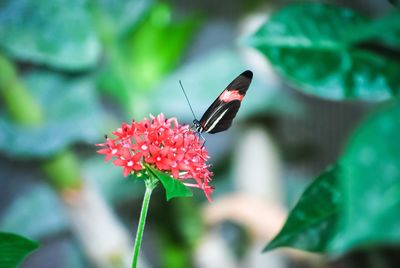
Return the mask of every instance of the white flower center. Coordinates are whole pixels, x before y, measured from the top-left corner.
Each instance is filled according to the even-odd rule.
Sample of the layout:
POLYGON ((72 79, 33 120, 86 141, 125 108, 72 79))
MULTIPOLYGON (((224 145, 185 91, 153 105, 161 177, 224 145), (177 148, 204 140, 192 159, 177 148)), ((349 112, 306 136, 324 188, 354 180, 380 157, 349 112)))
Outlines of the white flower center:
POLYGON ((147 150, 148 148, 148 146, 144 144, 141 146, 142 151, 143 150, 147 150))
POLYGON ((131 161, 130 160, 127 164, 127 166, 131 167, 132 165, 133 167, 133 162, 131 161))
POLYGON ((159 155, 156 159, 156 161, 161 161, 161 157, 159 155))
POLYGON ((113 149, 111 152, 113 155, 117 153, 119 151, 117 149, 113 149))

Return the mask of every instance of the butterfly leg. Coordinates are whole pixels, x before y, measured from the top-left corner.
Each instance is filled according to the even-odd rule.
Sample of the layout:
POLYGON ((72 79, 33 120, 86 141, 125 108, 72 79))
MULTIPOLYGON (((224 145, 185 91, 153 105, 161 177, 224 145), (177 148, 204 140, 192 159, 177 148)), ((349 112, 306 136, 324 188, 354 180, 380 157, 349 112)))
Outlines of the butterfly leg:
POLYGON ((203 143, 201 147, 203 149, 205 145, 206 141, 205 137, 203 136, 199 126, 199 123, 195 123, 190 127, 191 131, 192 129, 198 137, 203 140, 203 143))

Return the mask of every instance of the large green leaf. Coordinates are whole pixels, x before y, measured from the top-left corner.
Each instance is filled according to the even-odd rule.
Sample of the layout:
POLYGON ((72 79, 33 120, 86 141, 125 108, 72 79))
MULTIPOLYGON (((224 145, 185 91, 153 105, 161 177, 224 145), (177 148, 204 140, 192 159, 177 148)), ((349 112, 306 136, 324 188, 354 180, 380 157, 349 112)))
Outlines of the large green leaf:
POLYGON ((58 152, 74 142, 83 141, 94 143, 99 137, 102 126, 103 113, 96 97, 94 87, 90 79, 73 79, 53 73, 47 72, 34 72, 25 76, 25 84, 29 88, 32 95, 36 98, 43 110, 45 117, 43 124, 36 126, 22 126, 13 124, 4 118, 0 118, 0 150, 8 155, 28 157, 37 156, 44 157, 58 152))
POLYGON ((38 247, 38 245, 36 242, 15 234, 9 233, 0 232, 0 267, 5 268, 14 268, 18 266, 27 255, 38 247))
POLYGON ((295 207, 290 214, 281 232, 267 245, 266 250, 284 246, 288 246, 310 251, 317 251, 341 253, 361 248, 365 248, 382 245, 400 244, 400 141, 397 136, 400 131, 400 100, 394 100, 367 118, 355 132, 349 141, 345 152, 334 168, 322 174, 304 193, 295 207))
POLYGON ((332 249, 336 251, 345 251, 355 248, 394 243, 400 244, 400 143, 399 135, 400 131, 400 103, 398 99, 371 115, 356 131, 350 140, 341 162, 343 169, 339 184, 343 187, 344 201, 344 212, 341 218, 341 232, 335 240, 332 249))
POLYGON ((193 194, 183 183, 178 180, 173 178, 169 175, 156 169, 149 165, 146 165, 146 167, 147 171, 158 179, 159 179, 163 186, 164 186, 166 193, 167 201, 175 197, 185 197, 192 196, 193 194))
POLYGON ((337 186, 340 175, 340 167, 334 166, 323 173, 307 188, 296 205, 290 212, 285 224, 277 236, 265 247, 264 251, 270 250, 279 247, 292 247, 309 251, 320 252, 326 251, 329 245, 336 233, 338 218, 342 209, 342 194, 337 186))
POLYGON ((46 1, 24 0, 4 0, 0 6, 0 47, 4 49, 10 55, 18 59, 51 66, 68 70, 84 69, 93 66, 97 61, 100 55, 100 44, 95 32, 86 0, 60 0, 46 1))
POLYGON ((400 63, 396 56, 398 52, 392 50, 400 45, 400 14, 394 13, 380 19, 371 21, 361 16, 349 9, 316 3, 302 4, 287 6, 275 14, 252 36, 247 41, 267 56, 279 73, 286 79, 304 92, 331 99, 352 99, 381 100, 399 94, 400 88, 400 82, 398 75, 400 68, 400 63))

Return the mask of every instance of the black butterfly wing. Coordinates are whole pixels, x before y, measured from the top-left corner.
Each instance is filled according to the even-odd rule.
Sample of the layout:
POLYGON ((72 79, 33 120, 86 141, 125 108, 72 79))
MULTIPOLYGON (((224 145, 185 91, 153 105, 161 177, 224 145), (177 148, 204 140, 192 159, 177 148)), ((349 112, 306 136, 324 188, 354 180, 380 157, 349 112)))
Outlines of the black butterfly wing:
POLYGON ((204 131, 211 134, 223 131, 229 128, 240 107, 240 101, 232 101, 224 103, 222 101, 209 119, 208 117, 206 122, 205 120, 203 125, 201 120, 200 122, 204 131))
POLYGON ((229 128, 240 107, 241 102, 247 91, 251 82, 253 75, 251 71, 245 71, 232 81, 222 92, 206 111, 200 120, 201 130, 210 133, 215 133, 223 131, 229 128))

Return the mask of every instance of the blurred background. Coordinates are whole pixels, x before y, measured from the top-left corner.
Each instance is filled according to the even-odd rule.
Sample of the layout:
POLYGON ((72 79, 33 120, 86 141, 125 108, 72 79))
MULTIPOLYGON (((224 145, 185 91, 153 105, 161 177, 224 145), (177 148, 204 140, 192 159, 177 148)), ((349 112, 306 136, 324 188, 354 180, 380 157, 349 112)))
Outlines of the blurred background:
MULTIPOLYGON (((189 124, 194 120, 177 81, 182 81, 197 117, 201 115, 228 83, 243 71, 249 69, 254 72, 254 79, 231 130, 214 135, 206 135, 214 176, 214 203, 208 203, 199 190, 193 198, 178 198, 166 203, 164 191, 159 186, 152 198, 141 253, 141 267, 396 267, 396 247, 354 252, 330 257, 293 250, 281 249, 261 254, 263 248, 284 224, 288 209, 292 208, 307 185, 340 156, 349 136, 365 115, 379 104, 375 100, 387 98, 392 84, 398 89, 399 64, 392 68, 388 82, 376 79, 371 94, 361 91, 366 80, 349 80, 333 71, 334 59, 327 57, 313 69, 312 55, 302 54, 298 60, 284 59, 286 51, 267 51, 258 45, 263 33, 259 28, 278 11, 296 5, 299 1, 244 1, 66 0, 1 0, 0 9, 0 230, 17 233, 39 241, 41 245, 21 266, 33 268, 129 267, 134 236, 144 190, 143 184, 122 176, 122 170, 104 161, 104 157, 96 154, 95 144, 100 142, 121 123, 161 113, 189 124), (308 75, 316 78, 307 84, 303 78, 308 75), (347 91, 355 86, 351 82, 361 84, 356 91, 347 91), (389 87, 387 91, 373 90, 383 85, 389 87), (290 68, 299 75, 287 75, 290 68)), ((352 17, 352 12, 368 19, 378 19, 396 10, 396 1, 334 1, 335 7, 347 9, 336 16, 352 17)), ((305 20, 310 30, 337 25, 332 36, 340 36, 347 26, 332 14, 315 19, 305 12, 303 16, 296 17, 288 12, 286 19, 295 26, 305 20)), ((385 59, 376 72, 386 72, 385 59)), ((373 51, 382 51, 380 47, 362 45, 373 51)), ((282 31, 279 27, 269 27, 269 33, 282 31)), ((398 60, 398 45, 397 51, 389 50, 393 58, 398 60)), ((331 1, 312 1, 317 4, 331 1)), ((368 62, 358 64, 368 66, 368 62)))

